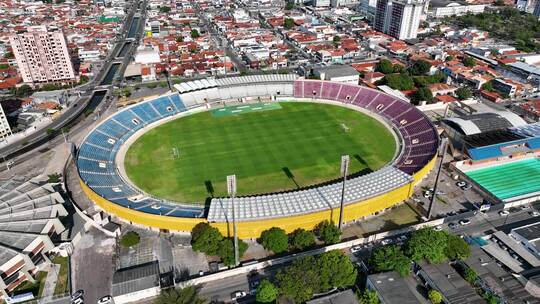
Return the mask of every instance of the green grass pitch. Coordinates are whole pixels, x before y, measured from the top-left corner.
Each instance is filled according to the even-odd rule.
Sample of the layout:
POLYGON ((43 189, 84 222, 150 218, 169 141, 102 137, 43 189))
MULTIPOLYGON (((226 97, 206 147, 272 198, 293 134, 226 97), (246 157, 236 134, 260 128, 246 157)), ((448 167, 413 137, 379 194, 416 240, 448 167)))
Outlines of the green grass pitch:
POLYGON ((308 103, 281 102, 281 109, 277 109, 216 117, 209 112, 199 113, 169 122, 151 130, 139 138, 128 150, 125 160, 126 171, 131 181, 148 193, 166 199, 183 202, 203 202, 209 197, 226 196, 226 175, 236 174, 238 195, 257 194, 295 189, 339 178, 340 156, 348 153, 351 157, 349 173, 365 170, 377 170, 391 160, 396 149, 394 138, 388 129, 376 120, 362 113, 335 105, 308 103))

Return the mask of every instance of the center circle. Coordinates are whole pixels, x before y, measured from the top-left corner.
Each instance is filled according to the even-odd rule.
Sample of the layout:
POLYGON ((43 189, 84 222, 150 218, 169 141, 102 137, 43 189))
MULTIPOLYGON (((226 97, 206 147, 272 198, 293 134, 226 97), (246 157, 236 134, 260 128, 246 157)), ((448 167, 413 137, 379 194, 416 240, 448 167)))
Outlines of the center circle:
POLYGON ((299 102, 273 102, 246 104, 214 109, 206 112, 198 113, 167 122, 152 129, 141 136, 129 147, 124 160, 126 174, 130 181, 142 190, 154 196, 172 201, 204 203, 208 198, 226 196, 226 175, 236 174, 237 179, 237 196, 253 195, 298 189, 339 178, 341 155, 350 154, 349 173, 363 173, 378 170, 393 159, 396 149, 396 142, 393 134, 383 123, 368 115, 352 109, 332 104, 299 102))

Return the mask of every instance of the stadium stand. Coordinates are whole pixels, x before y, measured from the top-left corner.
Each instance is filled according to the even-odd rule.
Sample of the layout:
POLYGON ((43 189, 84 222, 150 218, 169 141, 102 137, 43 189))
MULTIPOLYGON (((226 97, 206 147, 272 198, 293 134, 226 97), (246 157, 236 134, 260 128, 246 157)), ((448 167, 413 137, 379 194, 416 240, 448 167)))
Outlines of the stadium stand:
POLYGON ((66 229, 59 218, 68 214, 63 205, 64 201, 59 193, 55 191, 52 185, 47 183, 47 178, 37 177, 27 181, 8 180, 0 183, 0 273, 0 285, 1 295, 5 298, 20 285, 26 281, 35 282, 35 275, 42 263, 48 261, 47 255, 55 246, 52 240, 58 237, 66 229))
MULTIPOLYGON (((124 180, 117 170, 115 159, 119 149, 129 137, 149 124, 174 115, 215 102, 246 100, 266 98, 322 99, 347 104, 371 113, 385 121, 400 137, 401 143, 399 152, 393 163, 376 172, 350 179, 346 199, 347 204, 373 200, 379 195, 389 195, 394 202, 388 201, 389 206, 409 196, 411 186, 424 176, 429 170, 437 151, 439 140, 437 131, 424 114, 406 102, 378 91, 355 85, 322 81, 297 79, 297 75, 254 75, 248 76, 191 81, 174 86, 180 92, 163 96, 128 107, 112 115, 89 133, 79 148, 77 162, 79 174, 88 196, 108 211, 133 216, 131 210, 161 216, 191 218, 203 218, 207 214, 208 222, 226 222, 230 215, 230 201, 226 199, 212 199, 208 209, 201 206, 168 202, 149 196, 124 180), (402 194, 392 196, 397 190, 402 194), (114 205, 129 209, 117 209, 114 205)), ((239 221, 245 221, 292 216, 333 209, 339 201, 340 185, 330 185, 283 193, 238 198, 241 207, 236 210, 239 221)), ((159 223, 153 218, 143 221, 167 229, 173 229, 166 222, 159 223)), ((382 205, 369 207, 361 212, 366 213, 387 208, 382 205)), ((186 227, 197 222, 189 222, 186 227)))

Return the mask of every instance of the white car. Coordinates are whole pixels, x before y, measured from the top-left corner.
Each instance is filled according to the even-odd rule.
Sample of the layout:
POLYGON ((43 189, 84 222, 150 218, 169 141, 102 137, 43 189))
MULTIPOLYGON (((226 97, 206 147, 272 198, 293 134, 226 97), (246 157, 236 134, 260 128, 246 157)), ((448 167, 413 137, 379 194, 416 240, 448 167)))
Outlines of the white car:
POLYGON ((436 231, 441 231, 443 229, 442 226, 439 225, 439 226, 434 227, 433 229, 436 231))
POLYGON ((540 212, 536 211, 532 211, 528 213, 530 214, 528 215, 535 217, 540 216, 540 212))
POLYGON ((456 186, 461 187, 463 187, 467 185, 468 184, 464 181, 458 181, 456 184, 456 186))
POLYGON ((507 210, 501 210, 503 211, 499 211, 499 215, 501 216, 505 216, 509 215, 510 212, 507 210))
POLYGON ((105 296, 98 300, 97 304, 111 304, 113 299, 112 298, 112 297, 108 295, 106 296, 105 296))
POLYGON ((468 225, 472 222, 468 219, 462 219, 464 220, 460 220, 459 223, 459 224, 463 226, 468 225))
POLYGON ((84 294, 84 290, 80 290, 76 291, 76 292, 72 294, 71 299, 74 300, 83 296, 84 294))
POLYGON ((468 184, 460 188, 463 190, 466 191, 471 189, 472 187, 472 185, 468 184))
POLYGON ((355 245, 357 246, 353 246, 350 248, 350 252, 352 253, 355 253, 361 251, 362 249, 363 248, 359 245, 355 245))
POLYGON ((241 290, 237 291, 236 291, 231 294, 231 300, 233 301, 243 298, 247 296, 247 293, 244 291, 239 291, 241 290))
POLYGON ((79 297, 71 301, 71 304, 84 304, 84 302, 83 297, 79 297))

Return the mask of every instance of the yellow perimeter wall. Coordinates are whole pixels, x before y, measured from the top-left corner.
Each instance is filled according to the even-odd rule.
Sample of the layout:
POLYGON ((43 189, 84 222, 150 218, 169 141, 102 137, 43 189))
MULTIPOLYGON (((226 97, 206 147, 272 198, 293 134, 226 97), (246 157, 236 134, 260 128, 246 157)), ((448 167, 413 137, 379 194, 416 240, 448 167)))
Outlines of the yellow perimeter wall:
MULTIPOLYGON (((123 207, 109 201, 101 197, 81 181, 81 187, 88 197, 103 209, 108 212, 133 223, 166 230, 179 231, 191 231, 194 226, 201 222, 206 222, 206 219, 184 218, 155 215, 142 212, 123 207)), ((263 230, 273 227, 279 227, 290 233, 297 228, 312 229, 319 223, 324 220, 331 219, 335 222, 339 222, 339 208, 336 209, 295 216, 256 221, 247 221, 237 222, 238 234, 240 238, 258 238, 263 230)), ((346 222, 370 215, 404 201, 412 195, 414 185, 415 185, 430 172, 436 161, 436 157, 421 170, 413 175, 414 183, 406 185, 387 193, 353 204, 346 205, 344 211, 344 219, 346 222)), ((216 227, 225 235, 232 235, 232 223, 211 223, 211 225, 216 227)))

